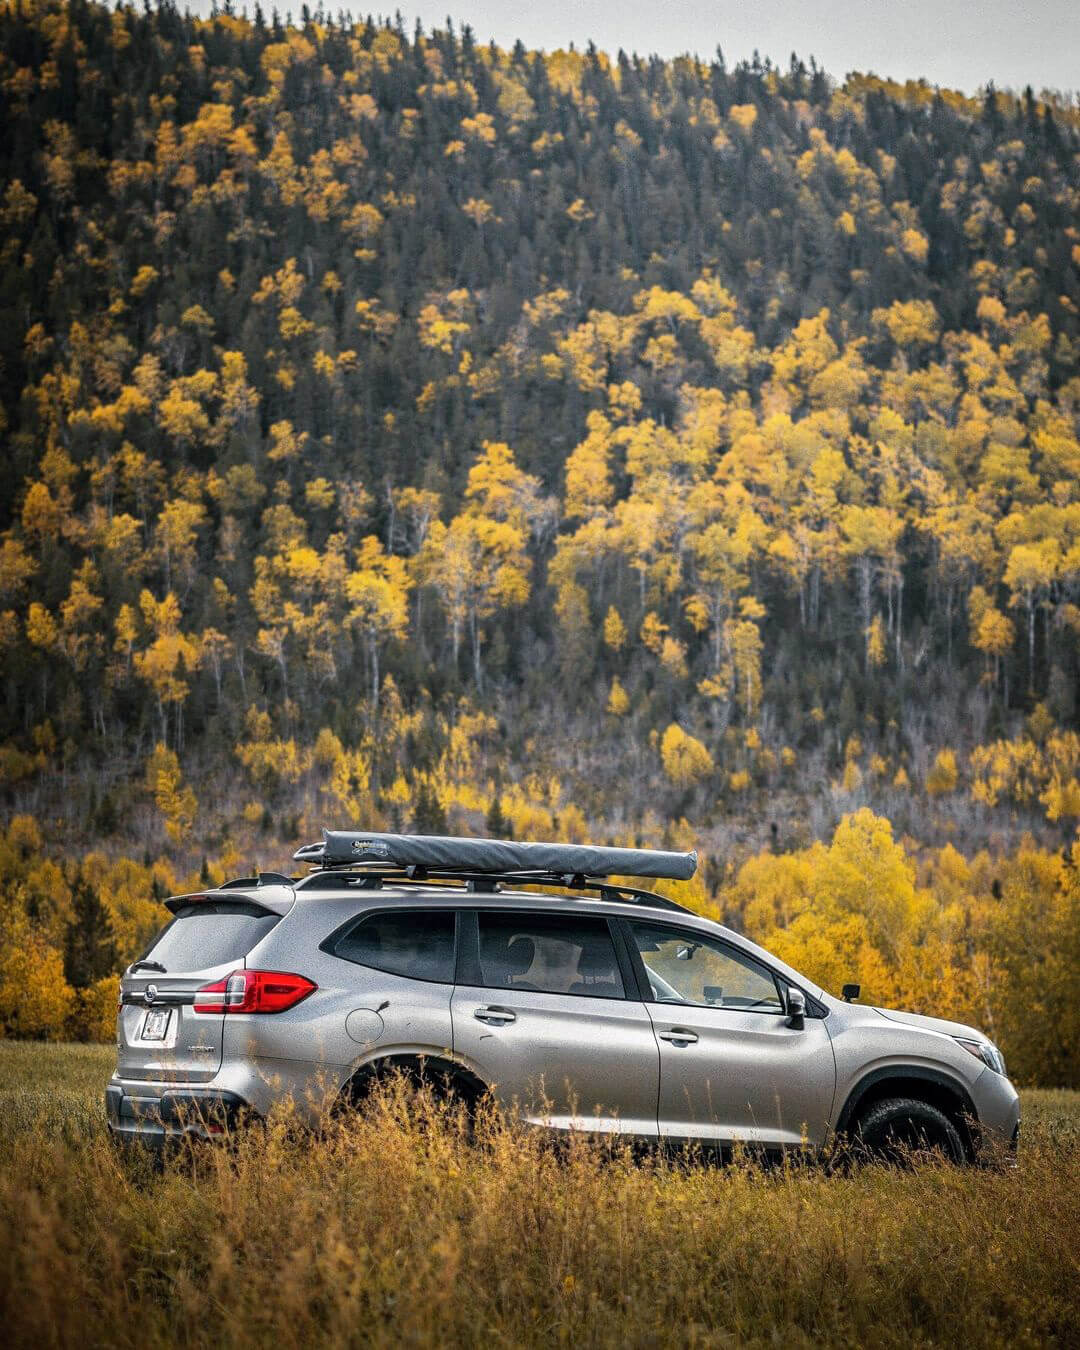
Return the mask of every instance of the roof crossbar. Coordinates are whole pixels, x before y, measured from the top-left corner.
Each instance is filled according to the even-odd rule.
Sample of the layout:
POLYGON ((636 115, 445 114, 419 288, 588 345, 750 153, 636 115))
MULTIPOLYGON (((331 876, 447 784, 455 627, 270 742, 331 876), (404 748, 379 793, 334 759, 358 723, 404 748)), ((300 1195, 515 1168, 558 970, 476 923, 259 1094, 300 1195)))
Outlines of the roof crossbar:
POLYGON ((536 879, 561 878, 560 884, 579 887, 587 878, 605 878, 612 875, 689 880, 696 870, 698 854, 587 845, 364 832, 324 830, 324 843, 304 846, 294 854, 295 860, 323 867, 374 865, 407 871, 414 878, 437 871, 475 874, 533 874, 536 879))
POLYGON ((649 891, 599 878, 537 873, 474 873, 453 869, 424 869, 422 875, 415 875, 420 869, 367 865, 358 866, 336 865, 318 869, 298 884, 301 891, 307 886, 339 885, 360 890, 380 890, 385 882, 394 886, 408 885, 442 887, 442 883, 459 882, 472 893, 496 893, 503 887, 545 886, 596 892, 604 902, 640 905, 689 913, 693 911, 673 900, 649 891))

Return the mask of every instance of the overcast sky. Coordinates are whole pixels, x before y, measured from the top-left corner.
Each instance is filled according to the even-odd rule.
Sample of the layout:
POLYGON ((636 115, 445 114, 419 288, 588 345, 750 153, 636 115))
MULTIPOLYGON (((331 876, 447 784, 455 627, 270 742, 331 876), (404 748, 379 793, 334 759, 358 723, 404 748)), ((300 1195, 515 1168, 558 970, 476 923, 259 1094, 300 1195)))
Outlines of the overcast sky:
MULTIPOLYGON (((924 77, 934 83, 973 92, 992 79, 999 87, 1080 90, 1080 0, 840 0, 541 0, 528 6, 506 0, 401 0, 400 4, 362 0, 324 0, 329 13, 341 7, 356 13, 401 11, 410 30, 418 15, 426 27, 443 26, 447 15, 470 24, 479 39, 510 46, 518 37, 529 47, 584 46, 590 38, 602 49, 669 56, 690 52, 709 58, 720 44, 730 65, 756 50, 785 66, 793 50, 807 61, 812 54, 829 73, 841 78, 854 69, 899 79, 924 77)), ((302 0, 277 0, 278 12, 299 15, 302 0)), ((208 13, 213 0, 186 0, 193 11, 208 13)), ((234 0, 237 9, 254 8, 254 0, 234 0)), ((275 0, 261 0, 268 14, 275 0)))

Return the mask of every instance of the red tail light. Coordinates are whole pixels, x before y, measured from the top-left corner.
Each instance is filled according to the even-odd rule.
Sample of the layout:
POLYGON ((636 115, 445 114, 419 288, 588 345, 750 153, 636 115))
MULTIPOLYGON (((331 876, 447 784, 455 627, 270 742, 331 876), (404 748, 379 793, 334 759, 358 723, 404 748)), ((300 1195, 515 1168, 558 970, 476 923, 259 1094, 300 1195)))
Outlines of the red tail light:
POLYGON ((275 1013, 292 1008, 316 990, 318 986, 304 977, 293 973, 246 969, 240 969, 220 980, 202 987, 195 993, 194 1008, 195 1013, 231 1014, 240 1013, 275 1013))

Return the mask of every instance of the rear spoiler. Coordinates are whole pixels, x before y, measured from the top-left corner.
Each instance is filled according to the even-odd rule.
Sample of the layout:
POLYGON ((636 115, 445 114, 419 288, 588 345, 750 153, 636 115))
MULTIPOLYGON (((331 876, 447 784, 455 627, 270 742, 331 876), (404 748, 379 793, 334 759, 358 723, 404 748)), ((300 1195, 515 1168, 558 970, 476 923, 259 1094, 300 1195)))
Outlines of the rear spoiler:
POLYGON ((276 873, 261 873, 258 877, 242 878, 225 883, 221 886, 167 898, 163 903, 171 913, 176 914, 180 908, 203 903, 220 903, 254 906, 266 912, 284 915, 295 901, 292 879, 276 873))

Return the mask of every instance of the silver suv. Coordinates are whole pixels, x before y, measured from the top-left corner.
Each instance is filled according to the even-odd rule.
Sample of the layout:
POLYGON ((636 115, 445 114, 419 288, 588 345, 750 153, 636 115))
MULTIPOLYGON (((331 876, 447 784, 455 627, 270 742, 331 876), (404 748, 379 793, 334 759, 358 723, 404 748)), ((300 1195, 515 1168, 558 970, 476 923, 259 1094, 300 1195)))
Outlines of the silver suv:
POLYGON ((324 842, 295 855, 315 868, 299 879, 269 873, 166 902, 174 917, 123 977, 117 1027, 118 1065, 105 1093, 110 1127, 117 1136, 160 1142, 176 1134, 221 1134, 238 1115, 263 1115, 286 1097, 313 1119, 330 1103, 358 1101, 388 1069, 423 1077, 471 1102, 487 1093, 531 1123, 652 1139, 818 1151, 846 1137, 877 1153, 927 1144, 957 1161, 974 1160, 988 1139, 1016 1148, 1020 1106, 998 1049, 979 1031, 935 1018, 859 1005, 854 985, 839 1000, 750 941, 667 900, 612 878, 691 875, 695 854, 328 831, 324 842))

